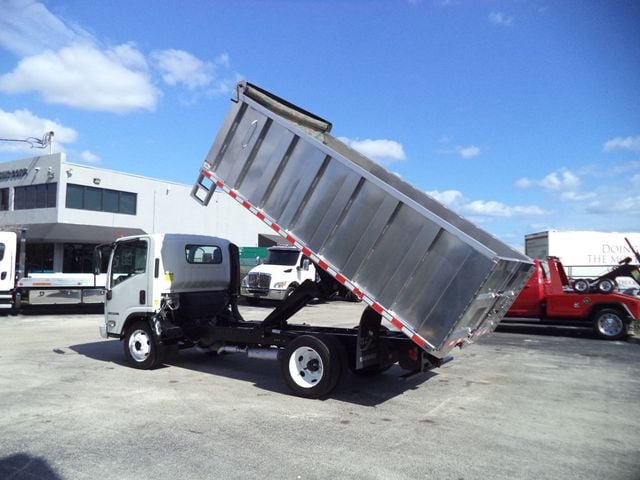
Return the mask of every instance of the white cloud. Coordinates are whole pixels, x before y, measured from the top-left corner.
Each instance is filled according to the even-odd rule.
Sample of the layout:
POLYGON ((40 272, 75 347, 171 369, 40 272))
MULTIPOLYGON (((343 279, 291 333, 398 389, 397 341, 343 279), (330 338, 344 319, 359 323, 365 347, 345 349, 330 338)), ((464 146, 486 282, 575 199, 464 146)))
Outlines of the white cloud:
MULTIPOLYGON (((214 66, 209 62, 204 62, 187 52, 182 50, 169 49, 155 52, 151 55, 156 67, 161 73, 163 80, 169 85, 174 86, 179 84, 183 84, 192 89, 209 85, 213 79, 213 74, 214 66)), ((228 55, 225 60, 228 65, 228 55)))
POLYGON ((375 140, 371 139, 359 140, 350 139, 345 137, 341 137, 338 139, 352 148, 367 157, 383 165, 387 165, 399 161, 404 161, 406 157, 403 146, 398 142, 392 140, 382 139, 375 140))
POLYGON ((464 159, 470 159, 475 157, 481 154, 481 150, 479 147, 471 145, 472 146, 465 146, 467 147, 459 146, 456 147, 456 152, 464 159))
POLYGON ((88 150, 85 150, 80 153, 80 158, 87 163, 93 164, 97 164, 101 162, 101 158, 99 156, 88 150))
POLYGON ((640 134, 639 136, 617 137, 608 140, 604 143, 603 148, 604 152, 609 152, 615 150, 623 150, 640 151, 640 134))
POLYGON ((160 93, 153 85, 146 71, 146 63, 142 54, 130 45, 121 45, 102 52, 91 44, 80 44, 63 48, 57 52, 49 51, 22 59, 13 72, 0 76, 0 92, 12 93, 38 92, 46 102, 87 110, 126 113, 137 110, 154 110, 160 93))
POLYGON ((530 188, 535 186, 540 187, 546 190, 559 192, 574 191, 580 187, 581 183, 580 177, 567 169, 561 169, 563 170, 552 172, 550 173, 540 180, 532 180, 528 178, 521 178, 516 181, 515 185, 520 188, 530 188))
POLYGON ((513 23, 513 17, 509 16, 502 12, 491 12, 488 17, 490 22, 495 25, 502 26, 511 26, 513 23))
MULTIPOLYGON (((22 140, 32 137, 41 138, 46 132, 53 131, 54 133, 53 143, 63 147, 59 149, 64 149, 64 145, 72 143, 76 141, 78 137, 77 133, 73 128, 66 127, 55 121, 38 117, 28 110, 17 110, 13 112, 6 112, 0 108, 0 138, 22 140)), ((20 142, 0 142, 0 151, 9 151, 26 152, 32 150, 28 144, 20 142)))
POLYGON ((73 43, 90 41, 91 35, 81 28, 69 22, 65 22, 53 14, 41 3, 30 0, 3 0, 1 5, 0 26, 0 46, 18 56, 29 56, 37 54, 47 49, 57 49, 73 43))
POLYGON ((501 202, 492 200, 487 201, 483 200, 469 200, 460 191, 454 190, 448 190, 444 191, 430 191, 426 193, 445 205, 463 215, 468 215, 484 217, 516 217, 539 216, 546 215, 549 213, 540 207, 535 205, 519 206, 509 206, 501 202))
POLYGON ((631 181, 632 185, 636 187, 640 187, 640 174, 635 174, 631 179, 631 181))

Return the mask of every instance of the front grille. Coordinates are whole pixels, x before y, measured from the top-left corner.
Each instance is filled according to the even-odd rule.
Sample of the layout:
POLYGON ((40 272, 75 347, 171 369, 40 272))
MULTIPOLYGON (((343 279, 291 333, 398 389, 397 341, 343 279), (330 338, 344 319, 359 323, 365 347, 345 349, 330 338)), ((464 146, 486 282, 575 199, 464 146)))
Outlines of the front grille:
POLYGON ((271 274, 261 273, 248 273, 248 288, 265 289, 269 289, 271 281, 271 274))

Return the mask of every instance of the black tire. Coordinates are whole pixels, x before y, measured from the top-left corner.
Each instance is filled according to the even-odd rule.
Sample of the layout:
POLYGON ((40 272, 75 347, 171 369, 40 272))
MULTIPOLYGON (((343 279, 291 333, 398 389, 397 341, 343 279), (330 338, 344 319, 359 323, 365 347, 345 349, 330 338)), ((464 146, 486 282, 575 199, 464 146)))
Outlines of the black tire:
POLYGON ((247 304, 251 306, 255 306, 259 304, 261 299, 256 297, 245 297, 247 304))
POLYGON ((290 285, 289 286, 285 292, 284 298, 288 298, 291 294, 292 295, 295 290, 298 286, 298 285, 294 283, 290 285))
POLYGON ((337 345, 331 337, 304 335, 293 339, 284 349, 281 359, 281 371, 288 386, 296 395, 306 398, 320 398, 330 393, 336 387, 342 371, 341 356, 337 345))
POLYGON ((613 280, 606 278, 601 280, 597 283, 597 287, 599 292, 604 294, 608 294, 613 292, 616 286, 616 282, 613 280))
POLYGON ((139 320, 132 323, 127 330, 123 342, 125 356, 130 366, 139 369, 154 369, 162 363, 164 356, 164 349, 162 345, 159 345, 148 321, 144 320, 139 320))
POLYGON ((573 284, 573 289, 578 293, 588 293, 590 288, 589 282, 587 280, 583 279, 577 279, 573 284))
POLYGON ((608 308, 597 311, 594 315, 593 322, 595 333, 601 338, 608 340, 619 340, 627 337, 628 322, 626 318, 618 309, 608 308))

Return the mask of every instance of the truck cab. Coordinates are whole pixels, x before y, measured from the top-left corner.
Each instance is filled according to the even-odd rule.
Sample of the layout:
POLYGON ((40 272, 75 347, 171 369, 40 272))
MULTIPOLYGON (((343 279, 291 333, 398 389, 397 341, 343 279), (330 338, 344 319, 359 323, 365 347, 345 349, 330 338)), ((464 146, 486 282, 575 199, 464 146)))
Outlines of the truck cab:
POLYGON ((123 338, 136 322, 153 318, 164 309, 175 309, 181 305, 180 311, 189 314, 189 320, 197 323, 198 318, 213 318, 227 310, 230 300, 234 263, 230 241, 221 238, 197 235, 171 234, 154 234, 121 238, 113 244, 107 275, 105 310, 105 324, 101 326, 101 337, 123 338))
POLYGON ((301 251, 294 247, 280 246, 269 248, 267 256, 264 262, 250 270, 243 280, 241 286, 241 295, 245 297, 250 304, 257 304, 261 299, 282 300, 287 297, 301 284, 306 280, 315 280, 316 276, 315 268, 308 258, 303 255, 301 251))
POLYGON ((640 316, 640 297, 623 294, 615 290, 609 293, 598 291, 577 292, 569 278, 560 259, 556 257, 548 257, 546 261, 535 260, 535 268, 531 277, 506 314, 506 321, 527 321, 534 320, 541 323, 568 325, 590 325, 598 336, 604 339, 615 340, 624 338, 637 329, 640 316))

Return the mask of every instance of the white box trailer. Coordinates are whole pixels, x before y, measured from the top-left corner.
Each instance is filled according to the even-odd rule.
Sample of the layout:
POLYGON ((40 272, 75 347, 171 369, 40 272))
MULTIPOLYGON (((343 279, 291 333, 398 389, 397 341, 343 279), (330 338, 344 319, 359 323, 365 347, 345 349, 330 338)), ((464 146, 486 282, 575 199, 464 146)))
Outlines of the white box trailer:
POLYGON ((543 260, 550 256, 559 257, 568 275, 573 278, 584 277, 598 277, 617 265, 628 256, 635 262, 634 255, 625 239, 629 240, 638 252, 640 245, 640 233, 633 232, 566 231, 550 230, 525 235, 525 254, 532 258, 543 260))

